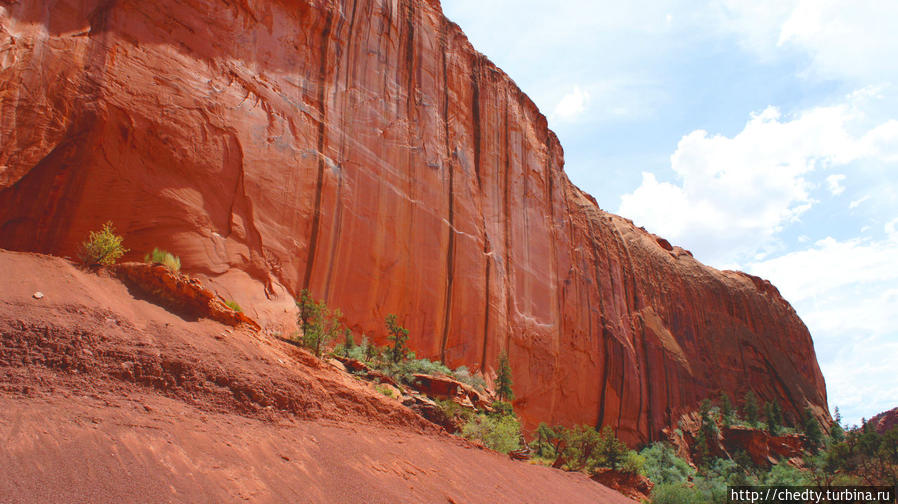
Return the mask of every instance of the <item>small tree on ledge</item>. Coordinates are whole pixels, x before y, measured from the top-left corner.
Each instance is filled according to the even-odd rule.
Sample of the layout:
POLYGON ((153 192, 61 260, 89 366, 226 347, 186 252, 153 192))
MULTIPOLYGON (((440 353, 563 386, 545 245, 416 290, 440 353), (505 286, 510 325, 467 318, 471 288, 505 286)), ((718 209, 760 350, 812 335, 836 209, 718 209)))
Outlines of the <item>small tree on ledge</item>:
POLYGON ((90 232, 88 239, 82 243, 78 255, 83 264, 90 266, 105 265, 113 265, 121 257, 129 251, 122 246, 123 237, 115 234, 115 230, 111 221, 104 224, 100 232, 90 232))
POLYGON ((498 369, 496 385, 496 391, 500 400, 505 401, 512 401, 514 398, 514 394, 512 388, 513 381, 512 377, 512 373, 507 354, 503 352, 499 357, 498 369))
POLYGON ((408 339, 409 331, 397 323, 397 318, 395 314, 389 314, 386 318, 386 324, 389 334, 388 339, 393 342, 393 346, 390 351, 393 362, 396 363, 400 362, 406 354, 406 348, 405 343, 408 339))

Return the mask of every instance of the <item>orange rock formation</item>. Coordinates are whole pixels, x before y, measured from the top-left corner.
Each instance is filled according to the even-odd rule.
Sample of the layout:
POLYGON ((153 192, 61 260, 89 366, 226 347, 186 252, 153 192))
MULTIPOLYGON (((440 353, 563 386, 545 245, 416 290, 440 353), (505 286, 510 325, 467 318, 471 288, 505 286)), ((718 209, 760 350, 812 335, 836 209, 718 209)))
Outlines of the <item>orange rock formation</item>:
POLYGON ((740 398, 749 387, 797 415, 808 403, 826 417, 825 388, 808 330, 771 284, 738 272, 721 272, 698 263, 688 253, 603 210, 565 177, 561 145, 532 101, 502 71, 473 49, 459 28, 444 17, 437 1, 190 0, 145 2, 125 0, 1 1, 0 19, 0 247, 72 255, 87 232, 112 218, 136 260, 157 245, 180 255, 185 271, 203 278, 267 328, 292 319, 293 297, 304 287, 343 311, 355 330, 384 341, 383 317, 395 312, 412 333, 410 344, 417 354, 493 373, 498 354, 507 350, 514 371, 516 406, 529 426, 539 421, 613 425, 627 441, 658 439, 661 429, 720 389, 740 398))

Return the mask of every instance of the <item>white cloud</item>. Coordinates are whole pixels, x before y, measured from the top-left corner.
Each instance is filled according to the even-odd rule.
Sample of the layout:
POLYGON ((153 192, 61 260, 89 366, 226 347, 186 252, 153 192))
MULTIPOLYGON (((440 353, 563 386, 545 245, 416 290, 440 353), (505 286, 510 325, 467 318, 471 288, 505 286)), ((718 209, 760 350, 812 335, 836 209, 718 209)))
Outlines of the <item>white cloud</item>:
POLYGON ((856 200, 851 201, 849 205, 850 210, 851 209, 855 209, 856 208, 863 203, 871 198, 872 197, 868 194, 856 200))
POLYGON ((800 0, 781 28, 778 45, 791 44, 804 50, 812 57, 813 71, 824 77, 846 78, 852 80, 874 81, 894 79, 898 73, 898 64, 894 56, 898 50, 898 39, 894 35, 894 25, 886 20, 898 19, 898 3, 875 0, 854 0, 849 3, 831 0, 800 0))
POLYGON ((898 49, 898 39, 894 35, 894 25, 887 21, 898 18, 898 3, 873 0, 856 0, 849 3, 836 0, 759 0, 751 2, 736 0, 721 0, 716 3, 718 10, 718 26, 725 32, 734 33, 742 46, 764 59, 771 59, 787 51, 799 51, 810 59, 808 73, 825 78, 838 78, 856 82, 874 82, 893 81, 898 75, 898 61, 894 57, 898 49))
MULTIPOLYGON (((811 196, 814 186, 812 175, 816 170, 847 165, 859 159, 880 157, 882 149, 876 140, 892 127, 889 122, 864 128, 865 114, 855 103, 862 94, 852 94, 844 104, 825 107, 815 107, 785 119, 774 106, 752 116, 742 131, 732 137, 713 135, 699 129, 683 136, 671 158, 671 167, 676 176, 675 182, 660 181, 653 173, 643 173, 642 184, 631 193, 622 196, 619 213, 692 250, 701 260, 714 264, 739 262, 776 247, 775 238, 788 224, 796 221, 818 201, 811 196)), ((847 177, 836 173, 826 179, 831 194, 839 194, 845 189, 839 183, 847 177)))
POLYGON ((582 89, 575 85, 571 91, 562 97, 553 110, 551 117, 554 121, 573 121, 580 117, 586 111, 590 96, 589 92, 582 89))
POLYGON ((796 0, 759 0, 748 2, 737 0, 721 0, 712 4, 717 10, 717 18, 711 26, 717 26, 723 33, 735 33, 740 43, 744 48, 757 54, 763 59, 773 58, 778 49, 777 44, 780 37, 782 26, 790 16, 796 5, 796 0))
POLYGON ((831 194, 835 196, 842 194, 846 188, 840 183, 847 178, 844 174, 835 174, 827 177, 826 180, 828 188, 831 194))
POLYGON ((859 239, 840 241, 830 238, 818 241, 812 248, 789 253, 773 259, 748 264, 747 270, 772 281, 793 305, 813 334, 819 362, 826 378, 830 407, 838 405, 846 418, 851 422, 895 406, 898 402, 898 389, 883 384, 894 384, 894 370, 898 363, 898 334, 894 333, 898 322, 898 272, 894 261, 898 254, 898 235, 895 231, 898 218, 885 225, 887 237, 881 240, 859 239))
POLYGON ((898 242, 898 217, 884 224, 884 230, 886 234, 892 242, 893 241, 898 242))

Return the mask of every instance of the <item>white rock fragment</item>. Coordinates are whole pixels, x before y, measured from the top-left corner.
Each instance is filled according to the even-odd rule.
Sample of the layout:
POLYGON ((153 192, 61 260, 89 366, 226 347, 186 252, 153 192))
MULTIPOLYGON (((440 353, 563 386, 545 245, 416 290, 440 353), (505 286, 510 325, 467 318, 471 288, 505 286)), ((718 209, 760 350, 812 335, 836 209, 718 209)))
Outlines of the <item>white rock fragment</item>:
POLYGON ((41 299, 45 296, 44 295, 42 292, 38 291, 33 294, 33 298, 37 299, 41 299))

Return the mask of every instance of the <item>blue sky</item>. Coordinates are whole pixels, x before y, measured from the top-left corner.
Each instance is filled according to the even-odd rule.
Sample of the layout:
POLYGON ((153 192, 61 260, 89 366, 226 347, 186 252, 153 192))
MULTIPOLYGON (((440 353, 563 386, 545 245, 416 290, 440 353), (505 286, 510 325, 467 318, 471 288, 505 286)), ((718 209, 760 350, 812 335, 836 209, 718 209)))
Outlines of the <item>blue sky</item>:
POLYGON ((442 0, 446 15, 461 26, 475 47, 504 69, 544 112, 565 149, 566 170, 573 182, 596 197, 602 208, 624 216, 694 253, 696 258, 714 267, 740 269, 772 280, 810 328, 827 385, 830 408, 838 406, 848 424, 898 405, 898 67, 898 2, 781 0, 688 2, 675 0, 612 2, 593 0, 442 0))

